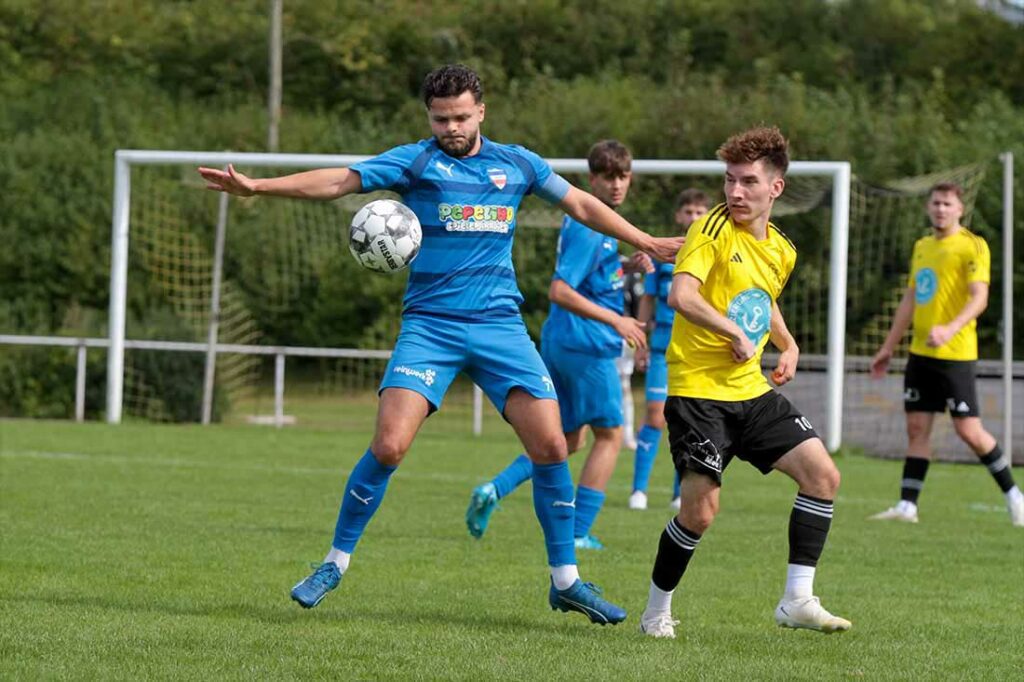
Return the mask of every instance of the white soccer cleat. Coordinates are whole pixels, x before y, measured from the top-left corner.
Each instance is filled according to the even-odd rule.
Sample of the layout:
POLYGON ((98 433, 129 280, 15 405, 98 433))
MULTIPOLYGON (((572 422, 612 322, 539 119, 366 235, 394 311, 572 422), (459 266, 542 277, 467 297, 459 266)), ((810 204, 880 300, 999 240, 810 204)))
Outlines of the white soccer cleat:
POLYGON ((1024 496, 1018 495, 1007 498, 1007 507, 1011 518, 1012 526, 1024 527, 1024 496))
POLYGON ((648 501, 646 493, 638 490, 632 493, 629 498, 628 505, 630 510, 646 510, 648 506, 648 501))
POLYGON ((649 612, 645 610, 640 620, 640 630, 646 635, 657 638, 675 638, 675 632, 674 627, 679 624, 679 621, 673 619, 670 612, 649 612))
POLYGON ((681 508, 681 497, 674 497, 670 502, 670 507, 674 510, 678 512, 681 508))
POLYGON ((869 517, 870 520, 895 520, 910 523, 918 523, 918 518, 916 506, 912 507, 901 503, 882 512, 876 514, 869 517))
POLYGON ((781 600, 775 610, 775 619, 778 625, 783 627, 811 629, 823 632, 827 634, 849 630, 852 625, 850 621, 834 615, 830 613, 821 606, 818 597, 808 597, 789 600, 781 600))

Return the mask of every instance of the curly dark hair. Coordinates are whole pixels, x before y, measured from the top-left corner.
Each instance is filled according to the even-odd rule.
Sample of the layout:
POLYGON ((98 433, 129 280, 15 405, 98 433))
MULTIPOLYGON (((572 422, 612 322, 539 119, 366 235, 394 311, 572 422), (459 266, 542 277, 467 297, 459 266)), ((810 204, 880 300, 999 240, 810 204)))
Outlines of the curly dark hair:
POLYGON ((732 136, 717 149, 717 156, 727 163, 752 163, 764 158, 765 163, 776 170, 780 175, 784 175, 788 168, 789 163, 788 142, 776 126, 758 126, 732 136))
POLYGON ((431 71, 424 80, 422 88, 422 94, 425 105, 429 107, 434 98, 458 97, 463 93, 468 91, 472 94, 476 103, 480 103, 483 99, 483 89, 479 77, 475 71, 461 64, 448 64, 431 71))

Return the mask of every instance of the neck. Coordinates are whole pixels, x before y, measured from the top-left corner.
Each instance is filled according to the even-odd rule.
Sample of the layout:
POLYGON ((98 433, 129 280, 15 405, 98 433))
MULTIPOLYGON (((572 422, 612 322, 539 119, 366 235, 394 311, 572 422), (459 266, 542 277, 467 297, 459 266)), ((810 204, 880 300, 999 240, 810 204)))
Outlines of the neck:
POLYGON ((943 227, 932 226, 934 236, 939 239, 945 238, 954 234, 962 229, 958 223, 951 226, 943 227))
POLYGON ((769 220, 769 216, 767 212, 753 220, 745 222, 733 221, 735 226, 746 231, 759 241, 764 240, 767 236, 767 228, 769 220))

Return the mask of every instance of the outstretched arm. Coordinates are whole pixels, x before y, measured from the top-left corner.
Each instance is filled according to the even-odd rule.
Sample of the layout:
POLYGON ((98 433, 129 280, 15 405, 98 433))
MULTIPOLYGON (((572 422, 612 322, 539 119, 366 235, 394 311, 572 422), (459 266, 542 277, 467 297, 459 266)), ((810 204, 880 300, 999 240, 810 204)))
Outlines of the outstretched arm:
POLYGON ((704 299, 700 292, 702 282, 696 277, 684 271, 674 276, 668 299, 668 304, 690 322, 726 338, 731 343, 733 359, 737 362, 745 362, 754 356, 756 352, 754 345, 738 325, 723 315, 704 299))
POLYGON ((201 167, 197 170, 205 180, 207 189, 225 192, 240 196, 266 195, 321 200, 332 200, 361 190, 361 181, 359 173, 347 168, 332 168, 312 170, 289 175, 269 178, 251 178, 235 170, 233 165, 229 165, 227 171, 213 168, 201 167))
POLYGON ((897 345, 903 337, 911 323, 914 312, 915 287, 907 287, 894 315, 890 330, 883 344, 872 359, 870 369, 871 376, 876 379, 883 377, 888 369, 889 363, 897 345))
POLYGON ((597 231, 625 242, 663 262, 673 262, 676 254, 685 240, 681 237, 669 238, 656 238, 638 229, 594 196, 576 187, 571 187, 560 202, 560 207, 568 214, 578 221, 597 231))
POLYGON ((799 359, 799 349, 794 338, 790 333, 777 303, 773 302, 770 321, 770 339, 773 345, 781 351, 777 365, 771 376, 772 381, 777 387, 787 383, 794 377, 799 359))

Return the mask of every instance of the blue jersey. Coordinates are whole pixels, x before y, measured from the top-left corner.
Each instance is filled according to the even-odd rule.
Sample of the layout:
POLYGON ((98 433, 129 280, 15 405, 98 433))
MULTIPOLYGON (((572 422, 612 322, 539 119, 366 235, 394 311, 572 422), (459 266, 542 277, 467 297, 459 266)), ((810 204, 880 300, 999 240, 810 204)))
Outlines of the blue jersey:
POLYGON ((674 264, 670 263, 656 263, 656 268, 654 272, 647 275, 645 282, 645 295, 655 296, 655 304, 654 315, 655 327, 650 339, 650 350, 657 353, 665 353, 669 343, 674 316, 674 311, 668 306, 668 296, 672 283, 674 264))
MULTIPOLYGON (((566 216, 563 221, 559 238, 557 260, 553 278, 563 281, 588 300, 621 315, 624 303, 623 289, 624 283, 623 272, 619 257, 617 240, 601 234, 566 216)), ((619 356, 622 346, 622 338, 611 326, 570 312, 552 302, 549 315, 542 329, 542 345, 553 343, 578 352, 584 352, 606 357, 619 356)))
POLYGON ((395 148, 351 167, 360 175, 362 191, 389 190, 398 193, 420 221, 423 233, 422 249, 411 264, 402 315, 426 314, 468 321, 517 317, 522 300, 512 262, 512 243, 520 202, 530 192, 552 203, 559 203, 571 186, 535 153, 516 145, 501 145, 482 137, 478 154, 457 159, 446 154, 433 138, 395 148))

